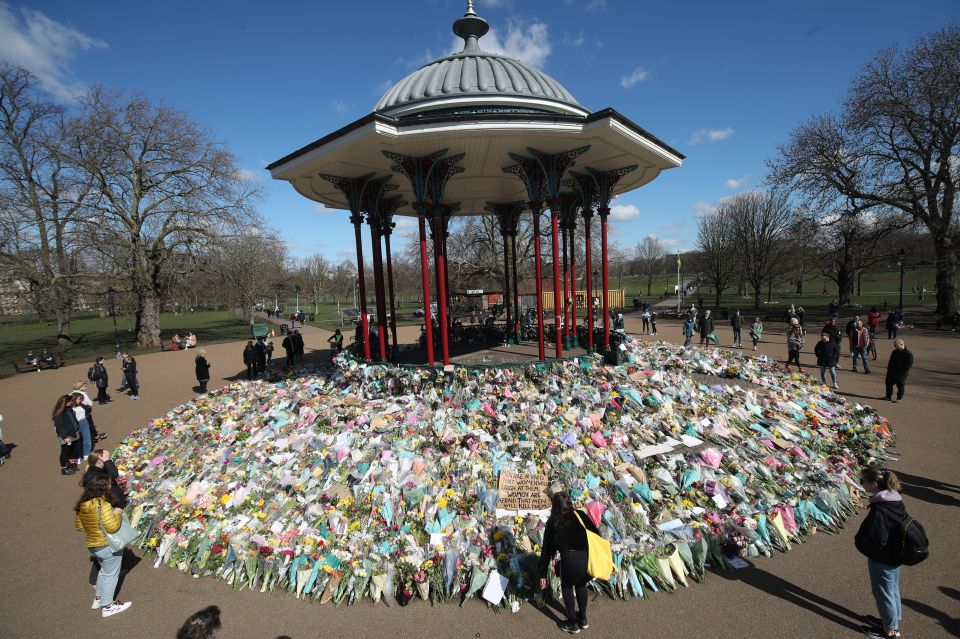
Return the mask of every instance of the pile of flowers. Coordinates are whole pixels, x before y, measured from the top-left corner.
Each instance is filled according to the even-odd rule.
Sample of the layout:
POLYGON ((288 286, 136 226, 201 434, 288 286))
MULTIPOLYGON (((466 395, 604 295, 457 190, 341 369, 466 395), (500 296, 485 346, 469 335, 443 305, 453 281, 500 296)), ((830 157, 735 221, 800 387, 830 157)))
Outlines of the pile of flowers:
POLYGON ((836 532, 857 507, 856 475, 862 465, 883 458, 892 437, 888 422, 867 405, 852 404, 806 377, 781 370, 775 363, 729 351, 689 349, 627 341, 621 366, 608 366, 595 356, 508 368, 405 369, 340 359, 334 372, 263 382, 237 383, 180 406, 124 439, 116 452, 141 536, 138 542, 160 564, 262 591, 285 590, 299 597, 350 604, 363 597, 404 605, 416 597, 434 603, 482 596, 493 606, 514 606, 538 593, 538 557, 547 512, 498 510, 498 474, 504 470, 549 476, 551 484, 565 487, 611 541, 616 571, 610 582, 594 583, 615 598, 642 597, 704 579, 706 566, 727 567, 730 561, 783 551, 817 531, 836 532))

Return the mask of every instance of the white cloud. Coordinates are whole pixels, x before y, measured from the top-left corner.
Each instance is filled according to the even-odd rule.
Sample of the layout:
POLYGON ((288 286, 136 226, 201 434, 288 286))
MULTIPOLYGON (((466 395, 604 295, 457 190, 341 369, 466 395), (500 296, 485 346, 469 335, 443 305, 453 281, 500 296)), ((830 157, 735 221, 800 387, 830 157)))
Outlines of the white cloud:
POLYGON ((352 109, 352 105, 346 103, 341 101, 335 101, 330 104, 331 110, 338 114, 345 114, 349 113, 352 109))
POLYGON ((584 31, 581 30, 576 36, 574 36, 568 33, 564 33, 564 43, 577 48, 583 45, 586 39, 584 31))
POLYGON ((725 140, 733 136, 735 132, 733 128, 729 127, 722 129, 698 129, 691 134, 689 141, 689 145, 695 145, 705 141, 713 142, 725 140))
POLYGON ((591 0, 585 8, 585 12, 591 13, 597 11, 602 11, 607 8, 607 4, 606 0, 591 0))
POLYGON ((679 247, 681 243, 679 239, 673 238, 659 238, 661 245, 666 249, 673 249, 679 247))
POLYGON ((703 218, 712 215, 716 212, 716 204, 703 201, 694 202, 693 209, 694 215, 699 218, 703 218))
POLYGON ((85 88, 81 82, 72 77, 69 65, 78 53, 93 48, 108 48, 106 42, 87 35, 75 29, 52 20, 42 13, 32 9, 20 8, 20 19, 6 3, 0 2, 0 60, 25 68, 32 72, 46 91, 62 99, 74 100, 85 88))
POLYGON ((416 218, 406 216, 396 215, 393 219, 397 230, 411 229, 417 227, 418 223, 416 218))
POLYGON ((643 67, 637 67, 628 75, 621 78, 621 85, 624 89, 628 89, 645 80, 648 76, 648 71, 643 67))
POLYGON ((374 88, 372 92, 374 95, 381 96, 385 94, 390 88, 394 86, 394 83, 392 79, 386 79, 377 84, 374 88))
POLYGON ((637 205, 629 204, 627 205, 615 205, 610 207, 610 219, 616 221, 627 221, 639 217, 640 211, 637 205))
POLYGON ((478 0, 478 4, 483 7, 494 8, 500 7, 504 6, 504 0, 478 0))
POLYGON ((749 177, 745 175, 741 178, 737 179, 730 179, 726 180, 725 185, 728 189, 737 189, 741 188, 745 185, 749 178, 749 177))
POLYGON ((236 174, 239 179, 244 181, 253 182, 259 181, 260 174, 251 170, 244 168, 239 168, 236 170, 236 174))
MULTIPOLYGON (((549 38, 548 25, 538 20, 527 23, 517 19, 510 19, 507 25, 506 34, 502 39, 500 30, 493 28, 480 40, 480 48, 485 51, 500 54, 517 59, 534 67, 543 67, 552 50, 549 38)), ((461 51, 463 47, 463 41, 457 37, 453 37, 449 53, 455 53, 461 51)), ((429 48, 425 53, 430 56, 429 48)), ((435 58, 431 57, 427 61, 431 61, 435 58)))

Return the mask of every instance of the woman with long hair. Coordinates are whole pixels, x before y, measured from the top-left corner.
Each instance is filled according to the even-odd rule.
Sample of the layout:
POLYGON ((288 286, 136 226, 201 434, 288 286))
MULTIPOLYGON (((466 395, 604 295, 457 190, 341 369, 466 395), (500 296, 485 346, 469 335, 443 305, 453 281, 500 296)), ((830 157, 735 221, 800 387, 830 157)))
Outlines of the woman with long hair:
POLYGON ((176 639, 214 639, 221 628, 220 613, 220 609, 216 605, 211 605, 195 613, 188 618, 179 629, 176 635, 176 639))
POLYGON ((63 395, 58 399, 52 414, 52 417, 56 435, 60 443, 60 466, 62 475, 71 475, 76 472, 78 461, 82 454, 80 428, 75 416, 72 405, 74 401, 70 395, 63 395))
POLYGON ((867 557, 868 571, 872 591, 880 616, 873 624, 862 626, 861 630, 870 638, 881 639, 899 636, 899 624, 901 617, 901 602, 899 584, 902 565, 900 555, 902 548, 901 532, 907 513, 900 494, 900 481, 892 471, 870 467, 863 470, 860 476, 860 484, 870 495, 869 510, 855 537, 855 545, 858 551, 867 557))
POLYGON ((127 497, 122 487, 118 482, 120 475, 117 467, 110 457, 109 451, 102 449, 98 449, 91 452, 87 459, 87 466, 81 481, 81 486, 85 487, 94 479, 98 477, 105 477, 111 480, 111 491, 113 498, 113 504, 117 507, 124 509, 128 502, 127 497))
POLYGON ((591 579, 587 573, 588 548, 586 530, 599 534, 598 530, 590 518, 582 511, 575 509, 569 492, 565 491, 554 492, 551 498, 552 505, 551 514, 546 524, 540 561, 541 574, 540 585, 541 589, 547 588, 547 573, 549 565, 556 553, 560 553, 559 570, 561 581, 561 591, 568 618, 561 628, 568 633, 575 634, 588 627, 586 612, 587 608, 587 585, 591 579))
POLYGON ((85 485, 83 493, 76 505, 75 526, 77 530, 85 533, 88 551, 100 565, 96 586, 96 594, 91 607, 95 610, 100 609, 102 617, 108 617, 120 613, 130 607, 131 602, 124 602, 114 599, 122 562, 123 550, 114 551, 110 548, 105 533, 114 533, 120 529, 122 521, 122 510, 113 503, 111 483, 110 477, 99 476, 93 478, 85 485))

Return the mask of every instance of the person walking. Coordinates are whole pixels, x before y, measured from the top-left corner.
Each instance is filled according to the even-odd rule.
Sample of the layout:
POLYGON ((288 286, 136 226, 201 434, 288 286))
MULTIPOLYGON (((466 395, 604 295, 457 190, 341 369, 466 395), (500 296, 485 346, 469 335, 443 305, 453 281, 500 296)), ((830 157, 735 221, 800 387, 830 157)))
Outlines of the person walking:
POLYGON ((264 340, 264 344, 266 348, 266 361, 268 365, 272 365, 272 357, 274 350, 274 345, 273 338, 275 337, 275 333, 272 329, 264 340))
POLYGON ((732 347, 737 347, 742 348, 742 331, 744 323, 743 317, 740 313, 739 309, 736 309, 730 319, 730 322, 733 333, 733 340, 732 347))
POLYGON ((591 519, 583 511, 575 509, 569 492, 564 491, 553 492, 551 499, 551 512, 544 529, 542 550, 540 558, 540 590, 547 589, 548 568, 555 555, 560 554, 559 571, 561 578, 561 591, 566 611, 567 621, 560 627, 566 632, 576 634, 589 627, 587 617, 587 606, 588 600, 587 585, 591 579, 587 573, 588 548, 586 530, 599 535, 598 530, 591 519))
POLYGON ((686 348, 691 346, 693 336, 695 333, 695 321, 692 315, 688 314, 682 326, 682 332, 685 338, 684 347, 686 348))
POLYGON ((814 349, 814 353, 817 359, 817 364, 820 369, 821 382, 826 386, 826 373, 829 371, 831 379, 831 384, 834 389, 838 388, 836 369, 840 357, 838 345, 831 340, 829 333, 823 332, 814 349))
MULTIPOLYGON (((657 313, 652 307, 650 310, 650 324, 652 335, 657 336, 657 313)), ((621 330, 622 328, 622 322, 621 323, 621 330)), ((620 319, 622 320, 622 314, 620 319)))
POLYGON ((795 363, 798 369, 798 372, 803 373, 804 371, 799 361, 799 356, 804 344, 804 339, 803 330, 799 323, 798 319, 795 317, 790 320, 790 327, 787 334, 788 358, 786 364, 787 369, 789 370, 791 362, 795 363))
POLYGON ((92 375, 93 380, 97 389, 97 401, 99 405, 104 405, 110 401, 107 391, 109 380, 109 376, 104 363, 104 359, 102 356, 97 358, 93 366, 92 375))
POLYGON ((331 348, 331 356, 338 354, 342 351, 343 343, 343 336, 341 331, 338 327, 333 334, 327 340, 331 348))
POLYGON ((894 340, 897 338, 898 332, 903 320, 902 312, 898 309, 893 309, 888 314, 886 321, 886 327, 888 334, 888 340, 894 340))
POLYGON ((650 314, 648 309, 644 309, 641 319, 642 319, 642 334, 646 334, 649 332, 650 324, 650 314))
POLYGON ((750 337, 752 342, 753 350, 756 351, 758 343, 761 341, 763 330, 763 324, 761 318, 757 315, 752 324, 750 330, 750 337))
POLYGON ((858 319, 854 328, 851 334, 850 341, 852 364, 852 372, 857 373, 857 361, 858 357, 862 360, 864 372, 864 374, 870 374, 870 371, 867 359, 867 353, 870 338, 868 329, 865 327, 862 320, 858 319))
POLYGON ((699 321, 699 325, 700 345, 710 344, 712 338, 709 336, 714 335, 714 322, 710 310, 705 310, 703 316, 699 321))
POLYGON ((70 396, 70 407, 73 412, 81 435, 80 439, 81 449, 78 458, 82 457, 86 458, 92 450, 94 432, 91 428, 87 410, 93 410, 84 405, 85 394, 75 390, 70 396))
POLYGON ((898 338, 894 342, 894 348, 890 355, 885 378, 885 399, 896 403, 902 401, 904 396, 906 380, 914 361, 913 353, 907 349, 903 339, 898 338), (897 399, 892 399, 893 385, 897 387, 897 399))
POLYGON ((129 389, 129 398, 135 400, 139 400, 139 384, 137 376, 137 364, 135 358, 128 353, 124 353, 121 367, 124 374, 124 386, 129 389))
POLYGON ((256 361, 256 354, 252 340, 249 340, 244 348, 243 355, 243 362, 246 367, 246 375, 248 381, 253 379, 255 373, 256 361))
POLYGON ((294 358, 297 363, 302 363, 304 355, 305 349, 304 341, 299 329, 293 331, 292 341, 294 348, 294 358))
POLYGON ((59 460, 62 475, 73 475, 77 470, 77 465, 82 452, 80 427, 76 420, 72 405, 73 400, 70 395, 62 395, 56 402, 52 415, 55 432, 60 443, 60 451, 59 460))
POLYGON ((839 352, 842 357, 842 334, 836 318, 835 316, 831 316, 827 321, 821 330, 821 333, 828 333, 830 336, 830 340, 836 344, 839 352))
POLYGON ((195 359, 195 373, 199 386, 199 391, 202 395, 207 392, 207 386, 210 376, 209 371, 211 366, 209 362, 206 358, 206 353, 205 349, 200 349, 195 359))
POLYGON ((115 533, 120 529, 122 521, 122 509, 114 504, 110 477, 99 476, 92 479, 85 487, 82 495, 75 506, 75 526, 78 531, 85 533, 88 551, 100 565, 96 586, 96 593, 91 608, 101 610, 102 617, 109 617, 127 610, 131 606, 131 602, 124 602, 114 599, 122 562, 123 550, 113 551, 108 544, 105 533, 115 533))
POLYGON ((870 467, 863 470, 860 476, 860 484, 870 495, 868 512, 855 537, 855 548, 867 558, 867 565, 872 591, 880 617, 879 624, 861 626, 861 630, 871 639, 885 639, 899 636, 899 625, 901 617, 900 577, 901 567, 901 530, 908 515, 900 493, 900 481, 892 471, 870 467))

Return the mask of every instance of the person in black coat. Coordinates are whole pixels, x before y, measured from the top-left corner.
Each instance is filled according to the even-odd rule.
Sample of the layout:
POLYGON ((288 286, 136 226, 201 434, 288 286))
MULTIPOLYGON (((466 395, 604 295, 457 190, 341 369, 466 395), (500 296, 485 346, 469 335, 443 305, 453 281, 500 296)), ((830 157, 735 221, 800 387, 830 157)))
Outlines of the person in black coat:
POLYGON ((821 333, 829 333, 831 342, 837 343, 838 352, 842 353, 842 333, 835 316, 831 316, 827 321, 821 330, 821 333))
POLYGON ((298 330, 294 330, 291 338, 294 348, 294 358, 297 363, 302 363, 305 349, 304 339, 298 330))
POLYGON ((700 335, 700 345, 710 345, 711 340, 708 336, 714 333, 714 321, 710 310, 706 310, 698 322, 698 331, 700 335))
POLYGON ((97 357, 93 367, 93 380, 97 389, 97 395, 96 399, 99 404, 103 405, 110 401, 107 391, 109 380, 109 376, 105 366, 103 357, 97 357))
POLYGON ((840 356, 839 345, 831 339, 831 334, 825 331, 821 334, 821 338, 814 347, 814 351, 820 371, 821 382, 826 386, 826 372, 829 371, 833 388, 837 388, 836 368, 839 362, 840 356))
POLYGON ((858 551, 867 557, 872 590, 880 616, 880 624, 863 626, 861 630, 869 637, 880 639, 898 636, 901 607, 899 584, 901 567, 900 554, 902 550, 901 532, 907 513, 899 493, 900 481, 892 471, 866 467, 860 475, 860 484, 870 495, 869 510, 855 537, 855 545, 858 551))
POLYGON ((551 513, 544 530, 543 543, 540 559, 540 590, 546 589, 548 568, 556 553, 560 553, 559 571, 561 576, 561 591, 567 615, 567 620, 562 627, 566 632, 577 633, 588 627, 587 614, 587 585, 591 579, 587 573, 588 548, 586 530, 599 534, 598 530, 590 518, 582 511, 574 509, 572 500, 568 491, 557 491, 551 497, 552 506, 551 513))
POLYGON ((128 353, 124 353, 121 367, 124 373, 124 386, 129 388, 129 397, 135 400, 139 400, 139 384, 137 376, 137 364, 135 358, 128 353))
POLYGON ((286 366, 289 367, 293 365, 294 361, 295 346, 292 337, 292 333, 288 333, 284 338, 281 344, 285 351, 286 355, 286 366))
POLYGON ((80 483, 85 488, 94 477, 108 477, 111 481, 111 490, 114 498, 113 506, 125 509, 128 502, 125 492, 118 482, 120 475, 115 463, 110 458, 109 450, 98 449, 91 452, 87 459, 88 465, 80 483))
POLYGON ((256 355, 252 340, 250 340, 245 347, 243 353, 243 362, 246 367, 247 380, 252 380, 255 372, 256 362, 256 355))
POLYGON ((903 399, 905 388, 906 379, 914 361, 913 354, 905 346, 905 341, 899 338, 894 341, 894 349, 891 353, 887 368, 885 380, 885 400, 891 400, 892 396, 893 386, 896 385, 897 389, 897 397, 891 401, 899 402, 903 399))
POLYGON ((62 475, 71 475, 76 472, 78 461, 82 453, 80 428, 75 416, 72 405, 72 396, 64 395, 58 399, 53 412, 52 417, 56 435, 60 443, 60 453, 59 460, 62 475))
POLYGON ((202 348, 195 358, 195 374, 199 385, 200 393, 207 393, 207 386, 210 376, 209 374, 210 364, 206 357, 206 351, 202 348))
POLYGON ((258 337, 254 346, 255 364, 255 371, 258 376, 264 373, 266 368, 267 354, 267 349, 262 337, 258 337))

